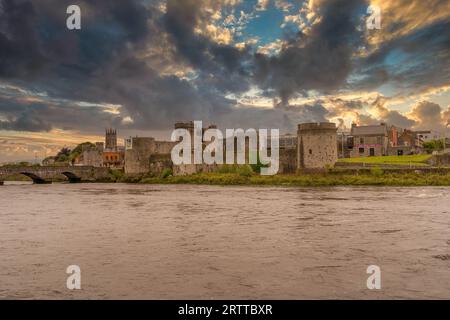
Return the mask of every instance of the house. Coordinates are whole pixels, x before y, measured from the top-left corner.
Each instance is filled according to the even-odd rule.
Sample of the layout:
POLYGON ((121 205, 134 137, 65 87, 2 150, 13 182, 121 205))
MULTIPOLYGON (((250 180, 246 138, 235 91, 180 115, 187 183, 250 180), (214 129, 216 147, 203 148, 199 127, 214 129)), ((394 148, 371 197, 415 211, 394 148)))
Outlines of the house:
POLYGON ((380 156, 384 156, 388 154, 389 138, 388 133, 388 129, 385 123, 382 123, 379 125, 357 126, 356 124, 352 124, 351 133, 352 138, 353 136, 353 147, 350 153, 350 157, 354 158, 357 157, 380 156))
POLYGON ((423 141, 419 133, 408 129, 405 129, 399 136, 398 140, 399 142, 399 146, 406 147, 404 148, 409 148, 409 154, 419 154, 423 152, 423 141))
POLYGON ((437 131, 433 130, 424 130, 420 131, 415 131, 416 134, 420 136, 418 137, 421 138, 423 142, 427 142, 435 140, 441 140, 443 137, 441 133, 437 131))

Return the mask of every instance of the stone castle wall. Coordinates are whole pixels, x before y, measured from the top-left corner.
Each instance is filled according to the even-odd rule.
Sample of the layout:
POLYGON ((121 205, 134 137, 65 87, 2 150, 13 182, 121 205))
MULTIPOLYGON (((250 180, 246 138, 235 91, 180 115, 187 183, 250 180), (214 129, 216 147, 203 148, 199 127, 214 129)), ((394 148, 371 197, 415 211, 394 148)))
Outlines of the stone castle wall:
POLYGON ((151 173, 155 170, 157 174, 164 169, 160 169, 168 164, 167 159, 170 159, 170 153, 176 142, 164 141, 157 141, 153 138, 143 137, 134 137, 132 140, 132 148, 125 150, 125 173, 129 175, 137 175, 151 173), (156 156, 166 156, 162 158, 154 157, 156 156))
POLYGON ((323 169, 329 166, 334 166, 337 161, 337 129, 335 123, 306 123, 298 125, 298 135, 297 158, 297 168, 302 169, 323 169))
POLYGON ((199 173, 206 173, 213 172, 217 171, 220 167, 221 165, 212 164, 214 165, 201 164, 182 164, 180 165, 173 165, 173 175, 176 176, 189 175, 199 173))
POLYGON ((280 148, 279 153, 279 169, 278 173, 281 174, 291 174, 296 173, 297 167, 297 149, 295 148, 280 148))
MULTIPOLYGON (((337 160, 337 129, 334 123, 307 123, 298 125, 298 131, 297 136, 298 143, 296 148, 291 148, 284 147, 280 148, 280 160, 278 173, 286 174, 295 173, 298 168, 317 169, 323 169, 329 166, 333 167, 337 160)), ((131 146, 125 152, 125 173, 128 175, 159 174, 166 168, 172 168, 174 175, 187 175, 202 172, 212 172, 218 169, 220 165, 195 164, 185 165, 173 165, 170 155, 172 148, 179 142, 157 141, 153 138, 139 137, 132 138, 131 146)), ((249 151, 248 141, 246 144, 246 163, 248 163, 249 151)), ((225 161, 226 149, 224 141, 224 159, 225 161)), ((234 149, 236 158, 237 151, 235 143, 234 149)))

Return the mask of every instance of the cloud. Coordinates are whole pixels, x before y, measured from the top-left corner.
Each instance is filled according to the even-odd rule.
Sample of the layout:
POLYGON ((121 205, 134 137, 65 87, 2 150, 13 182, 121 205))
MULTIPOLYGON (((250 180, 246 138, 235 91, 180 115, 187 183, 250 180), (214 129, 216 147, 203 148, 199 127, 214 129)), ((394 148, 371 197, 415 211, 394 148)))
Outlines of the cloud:
POLYGON ((448 19, 448 13, 450 10, 450 3, 445 0, 430 0, 426 1, 414 0, 371 0, 371 5, 377 5, 381 10, 382 28, 374 32, 369 32, 369 41, 372 45, 376 46, 392 39, 401 38, 420 29, 424 28, 439 21, 448 19))
POLYGON ((413 106, 410 116, 417 120, 416 128, 424 129, 428 129, 433 128, 442 130, 446 125, 449 118, 448 111, 443 111, 439 105, 435 103, 428 101, 422 101, 413 106))
POLYGON ((409 128, 413 126, 416 122, 404 115, 399 112, 394 110, 389 110, 386 106, 386 102, 389 100, 384 97, 380 96, 375 101, 373 104, 372 109, 378 116, 378 118, 383 122, 403 128, 409 128))
POLYGON ((52 127, 50 123, 40 117, 37 113, 32 111, 33 112, 24 112, 15 119, 10 121, 0 121, 0 130, 28 131, 33 132, 46 131, 50 131, 52 127))
MULTIPOLYGON (((376 90, 381 86, 390 85, 394 95, 430 90, 448 82, 448 22, 442 18, 441 2, 437 1, 429 8, 414 1, 414 12, 423 11, 417 19, 411 16, 402 18, 403 23, 394 28, 394 15, 388 12, 382 32, 384 40, 376 40, 362 28, 367 1, 359 0, 340 1, 336 0, 309 1, 300 6, 298 15, 286 1, 271 2, 280 9, 273 8, 269 1, 259 1, 256 10, 245 11, 242 1, 227 0, 145 1, 139 0, 119 1, 83 0, 77 1, 82 10, 82 30, 76 32, 65 29, 65 10, 71 0, 3 0, 4 11, 0 25, 0 128, 11 130, 50 131, 59 128, 93 134, 101 133, 106 125, 126 130, 171 129, 173 122, 196 119, 234 127, 256 127, 261 125, 293 130, 298 122, 352 117, 370 121, 366 108, 372 108, 374 120, 385 120, 406 126, 422 123, 423 114, 410 115, 391 110, 387 103, 375 107, 363 97, 356 99, 340 99, 341 91, 354 92, 376 90), (290 34, 265 41, 264 35, 246 35, 247 27, 264 10, 282 11, 288 22, 300 16, 307 26, 294 35, 290 34), (237 98, 257 87, 257 98, 278 101, 272 109, 260 108, 240 102, 237 98), (309 97, 319 93, 322 97, 305 103, 296 103, 298 97, 309 97), (116 106, 113 113, 107 111, 110 105, 116 106)), ((398 8, 391 0, 390 8, 398 8)), ((403 1, 401 8, 407 9, 403 1)))
POLYGON ((282 11, 287 12, 293 7, 293 4, 286 0, 275 0, 275 7, 282 11))
POLYGON ((267 10, 267 8, 270 2, 270 0, 258 0, 256 6, 255 4, 255 9, 258 11, 263 11, 267 10))
POLYGON ((373 89, 385 84, 392 86, 398 93, 405 96, 425 92, 430 89, 448 84, 449 78, 450 62, 448 58, 448 54, 450 47, 448 39, 450 38, 450 21, 446 20, 437 22, 422 29, 416 30, 406 36, 388 41, 380 45, 378 49, 361 61, 360 73, 364 80, 356 82, 355 88, 373 89))
POLYGON ((351 0, 343 2, 331 0, 326 2, 319 10, 321 21, 313 26, 307 37, 300 31, 295 39, 291 40, 289 45, 282 49, 279 55, 271 57, 263 55, 257 55, 256 63, 257 67, 256 78, 260 86, 275 89, 284 104, 288 104, 289 100, 295 92, 304 92, 308 90, 316 90, 328 92, 344 87, 347 79, 352 70, 351 58, 353 53, 362 42, 362 32, 357 29, 358 22, 355 18, 355 13, 365 5, 364 1, 351 0))

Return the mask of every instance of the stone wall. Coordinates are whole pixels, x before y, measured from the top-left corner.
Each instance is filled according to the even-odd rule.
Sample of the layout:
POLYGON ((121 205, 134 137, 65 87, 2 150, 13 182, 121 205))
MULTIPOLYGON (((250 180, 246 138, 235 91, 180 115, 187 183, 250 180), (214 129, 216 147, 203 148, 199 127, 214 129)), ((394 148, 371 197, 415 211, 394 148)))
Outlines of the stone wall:
POLYGON ((173 165, 173 175, 175 176, 188 175, 199 173, 205 173, 214 172, 218 170, 220 166, 220 165, 195 164, 194 164, 184 164, 180 165, 173 165))
POLYGON ((150 156, 149 163, 149 169, 148 174, 155 176, 160 176, 166 168, 167 169, 172 169, 172 165, 173 165, 170 154, 154 154, 150 156))
POLYGON ((388 144, 387 137, 383 136, 354 136, 354 145, 352 150, 350 153, 350 157, 354 158, 357 157, 367 157, 371 156, 370 150, 373 149, 373 156, 383 156, 387 154, 387 146, 388 144))
POLYGON ((296 173, 297 167, 297 149, 295 148, 280 148, 279 153, 279 169, 278 174, 291 174, 296 173))
POLYGON ((76 166, 77 165, 100 167, 103 165, 103 159, 102 154, 100 151, 96 150, 84 150, 80 155, 76 162, 76 166))
POLYGON ((390 156, 406 155, 414 153, 411 146, 396 146, 394 147, 388 147, 387 155, 390 156))
POLYGON ((433 155, 428 162, 429 163, 433 166, 450 166, 450 153, 446 153, 448 154, 433 155))
POLYGON ((335 123, 306 123, 298 125, 298 136, 297 159, 297 168, 302 169, 323 169, 329 166, 334 166, 337 160, 337 129, 335 123))
POLYGON ((130 175, 138 175, 152 173, 152 170, 156 170, 157 174, 160 170, 161 166, 167 167, 167 159, 170 159, 170 153, 176 142, 164 141, 157 141, 153 138, 149 137, 132 137, 132 143, 131 147, 125 151, 125 174, 130 175), (157 163, 153 163, 155 160, 157 155, 164 155, 164 159, 158 158, 157 163))
POLYGON ((34 180, 42 179, 40 180, 52 181, 65 180, 72 177, 82 181, 93 181, 109 179, 109 169, 104 167, 80 166, 25 166, 23 167, 0 167, 0 180, 7 180, 9 177, 17 175, 26 175, 34 180))

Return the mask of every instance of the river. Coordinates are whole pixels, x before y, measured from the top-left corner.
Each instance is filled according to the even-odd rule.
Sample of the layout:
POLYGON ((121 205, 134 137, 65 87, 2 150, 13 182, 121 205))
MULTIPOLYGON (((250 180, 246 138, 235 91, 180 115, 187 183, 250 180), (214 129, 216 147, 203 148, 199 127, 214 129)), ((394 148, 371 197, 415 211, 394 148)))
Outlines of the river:
POLYGON ((65 184, 39 185, 6 182, 0 189, 0 298, 15 299, 251 299, 366 299, 432 298, 450 299, 450 187, 349 187, 315 188, 226 186, 95 184, 65 184), (66 285, 66 267, 77 264, 81 270, 81 290, 67 290, 66 285), (366 272, 368 265, 378 265, 381 271, 381 289, 368 290, 366 283, 369 276, 366 272))

